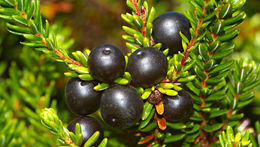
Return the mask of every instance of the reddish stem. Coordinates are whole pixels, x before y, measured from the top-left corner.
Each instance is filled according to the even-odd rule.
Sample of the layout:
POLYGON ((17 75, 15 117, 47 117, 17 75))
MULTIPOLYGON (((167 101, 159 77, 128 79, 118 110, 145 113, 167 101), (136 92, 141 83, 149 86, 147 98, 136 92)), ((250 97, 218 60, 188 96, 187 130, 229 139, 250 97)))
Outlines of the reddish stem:
POLYGON ((146 13, 146 8, 143 6, 141 6, 141 12, 142 14, 146 13))
POLYGON ((83 66, 81 64, 74 60, 68 57, 64 57, 62 53, 61 52, 57 50, 53 50, 54 54, 55 52, 56 54, 59 58, 63 60, 67 60, 71 62, 71 64, 76 64, 74 65, 83 66))
MULTIPOLYGON (((63 54, 59 51, 55 49, 54 49, 50 51, 54 52, 60 59, 65 60, 67 60, 71 62, 71 64, 75 64, 76 65, 81 66, 83 65, 78 62, 68 57, 64 57, 63 54)), ((44 40, 43 43, 44 44, 46 48, 50 50, 46 42, 44 40)), ((39 34, 34 34, 37 35, 41 35, 39 34)))
POLYGON ((139 11, 138 5, 136 1, 137 0, 132 0, 131 2, 133 3, 136 9, 135 11, 136 15, 141 16, 140 9, 139 11))
POLYGON ((138 7, 138 5, 136 1, 137 0, 133 0, 131 1, 134 6, 135 6, 136 10, 135 9, 135 14, 139 16, 143 22, 144 26, 144 27, 140 29, 141 32, 144 37, 145 37, 146 31, 146 16, 147 18, 146 13, 146 8, 143 6, 141 6, 141 13, 138 7))
MULTIPOLYGON (((234 110, 232 109, 230 109, 226 116, 228 120, 230 118, 234 110)), ((221 129, 220 127, 220 131, 223 131, 224 127, 226 126, 228 122, 224 122, 226 123, 223 123, 221 129)))
MULTIPOLYGON (((181 65, 184 66, 185 63, 189 54, 189 52, 188 52, 191 47, 195 44, 196 40, 195 38, 192 38, 187 47, 186 51, 184 52, 184 56, 181 61, 181 65)), ((203 23, 203 19, 200 18, 198 22, 198 24, 195 28, 195 33, 197 37, 199 34, 198 28, 200 28, 203 23)))
POLYGON ((196 39, 192 38, 189 44, 188 45, 188 46, 185 52, 184 51, 184 56, 181 61, 181 65, 184 66, 185 62, 186 61, 189 54, 188 50, 194 45, 195 41, 195 40, 196 39))
POLYGON ((210 145, 214 144, 218 139, 218 137, 214 136, 211 142, 210 141, 210 145))
POLYGON ((164 79, 159 83, 168 83, 173 82, 169 79, 164 79))
POLYGON ((72 138, 66 137, 64 140, 67 145, 74 145, 74 142, 70 139, 72 138))

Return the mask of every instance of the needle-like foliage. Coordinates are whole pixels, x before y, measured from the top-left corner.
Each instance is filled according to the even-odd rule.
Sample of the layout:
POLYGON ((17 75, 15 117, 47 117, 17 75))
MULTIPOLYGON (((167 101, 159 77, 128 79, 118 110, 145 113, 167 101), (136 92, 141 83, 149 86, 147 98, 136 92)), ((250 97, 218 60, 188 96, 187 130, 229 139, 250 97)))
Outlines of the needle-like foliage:
MULTIPOLYGON (((206 146, 214 145, 231 146, 256 146, 257 144, 252 135, 248 131, 243 135, 238 132, 235 136, 233 131, 245 115, 240 110, 249 104, 254 100, 255 93, 254 88, 260 84, 260 80, 259 76, 260 68, 255 62, 248 59, 242 59, 238 61, 228 58, 232 54, 235 47, 233 40, 240 34, 240 30, 236 27, 246 19, 246 15, 242 8, 246 1, 244 0, 190 0, 192 8, 184 14, 189 19, 191 26, 190 30, 191 36, 190 40, 180 32, 184 52, 172 55, 168 55, 169 49, 163 49, 161 43, 155 43, 152 37, 153 25, 153 21, 156 17, 156 11, 154 7, 149 6, 149 1, 145 0, 126 0, 126 4, 130 8, 131 12, 120 15, 128 25, 121 28, 127 33, 122 36, 131 52, 125 56, 126 62, 131 54, 140 48, 147 47, 153 47, 161 50, 167 56, 168 62, 168 69, 167 76, 158 84, 150 88, 135 87, 140 94, 144 102, 142 117, 133 129, 139 145, 145 144, 149 146, 167 146, 177 142, 180 146, 191 146, 195 145, 206 146), (156 89, 163 95, 176 96, 181 89, 187 92, 192 96, 194 113, 186 122, 171 122, 160 116, 163 112, 163 104, 151 104, 148 99, 156 89)), ((39 0, 0 0, 0 18, 6 20, 6 27, 9 32, 13 34, 22 36, 27 40, 20 43, 21 44, 43 52, 57 61, 65 63, 70 71, 63 73, 69 77, 79 78, 83 80, 94 80, 88 68, 88 57, 91 51, 87 49, 83 51, 75 51, 70 54, 68 50, 69 43, 66 45, 57 40, 57 34, 51 30, 48 21, 43 21, 40 11, 40 4, 39 0)), ((76 133, 69 132, 66 128, 53 109, 44 109, 41 114, 42 123, 56 136, 61 145, 80 146, 82 142, 82 136, 79 125, 76 125, 76 133)), ((131 82, 131 74, 125 71, 124 75, 116 79, 114 83, 128 86, 131 82)), ((23 92, 23 88, 18 90, 23 98, 23 100, 39 112, 36 102, 27 98, 27 93, 23 92)), ((14 132, 11 128, 9 134, 5 135, 6 139, 2 139, 3 144, 11 142, 10 136, 21 133, 17 128, 14 132)), ((94 144, 99 136, 99 132, 96 132, 83 146, 90 146, 94 144)), ((4 115, 4 113, 13 113, 6 110, 6 100, 0 100, 0 115, 4 115)), ((100 92, 109 87, 109 83, 99 83, 93 89, 100 92)), ((12 74, 17 72, 14 64, 10 73, 12 78, 21 79, 12 74)), ((13 127, 26 125, 22 123, 11 122, 9 125, 13 127)), ((108 139, 104 139, 99 146, 106 146, 108 139)), ((39 123, 39 116, 35 117, 34 124, 39 123)), ((50 89, 42 92, 49 94, 50 89)), ((259 125, 257 122, 258 134, 259 132, 259 125)), ((43 107, 49 107, 45 103, 43 107)), ((13 86, 17 89, 17 84, 13 86)), ((53 88, 51 82, 50 87, 53 88)))

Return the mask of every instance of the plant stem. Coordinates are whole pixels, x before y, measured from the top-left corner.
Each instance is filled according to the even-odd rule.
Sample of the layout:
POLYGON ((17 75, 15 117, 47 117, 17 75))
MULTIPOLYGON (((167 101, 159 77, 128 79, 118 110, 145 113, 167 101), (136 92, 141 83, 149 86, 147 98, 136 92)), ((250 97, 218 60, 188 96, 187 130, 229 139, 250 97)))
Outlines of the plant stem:
MULTIPOLYGON (((45 40, 47 40, 46 36, 45 38, 44 35, 39 32, 33 35, 39 37, 43 40, 41 40, 42 42, 48 50, 50 50, 57 55, 57 57, 65 61, 70 61, 71 63, 69 64, 74 64, 79 66, 83 66, 83 65, 69 57, 65 57, 59 50, 55 49, 51 50, 45 40)), ((17 2, 14 6, 14 9, 20 13, 20 16, 24 18, 25 20, 26 18, 27 22, 28 25, 30 20, 27 20, 27 18, 27 13, 23 11, 19 11, 17 8, 17 2)), ((30 25, 25 26, 30 29, 31 29, 31 26, 30 25)))

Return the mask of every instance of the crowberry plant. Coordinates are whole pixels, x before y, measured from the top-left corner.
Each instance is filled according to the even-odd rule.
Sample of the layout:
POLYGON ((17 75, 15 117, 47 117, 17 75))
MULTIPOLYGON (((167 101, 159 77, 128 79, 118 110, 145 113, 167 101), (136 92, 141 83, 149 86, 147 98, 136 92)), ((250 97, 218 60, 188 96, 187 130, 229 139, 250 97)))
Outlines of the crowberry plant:
MULTIPOLYGON (((26 39, 21 44, 38 50, 52 57, 57 61, 65 63, 69 70, 63 74, 71 78, 66 85, 65 93, 67 103, 72 112, 81 116, 70 123, 67 128, 59 118, 53 108, 46 108, 41 111, 41 122, 46 127, 57 137, 58 144, 62 146, 101 146, 111 145, 116 141, 109 138, 116 134, 125 134, 133 140, 126 138, 123 142, 133 142, 137 145, 154 146, 211 146, 234 146, 238 145, 247 146, 257 145, 255 138, 247 132, 242 136, 237 128, 244 115, 241 109, 254 100, 254 89, 260 82, 259 76, 260 68, 254 61, 243 59, 236 61, 227 57, 232 54, 235 47, 233 41, 241 31, 236 27, 245 20, 246 15, 242 8, 246 0, 190 0, 192 8, 188 11, 182 14, 178 12, 167 12, 157 17, 155 7, 150 7, 147 0, 125 0, 132 13, 121 14, 122 19, 129 25, 121 27, 127 34, 122 35, 130 52, 124 55, 120 49, 113 45, 109 44, 100 45, 92 50, 87 49, 70 53, 58 42, 54 32, 50 28, 49 22, 42 19, 39 0, 0 0, 0 18, 5 20, 7 30, 13 34, 22 36, 26 39), (85 115, 92 115, 95 119, 91 117, 85 115), (236 131, 235 136, 232 129, 236 131)), ((3 111, 4 101, 0 101, 0 115, 3 111)), ((259 131, 259 123, 255 123, 258 133, 259 131)), ((33 102, 29 102, 32 106, 36 107, 33 102)))

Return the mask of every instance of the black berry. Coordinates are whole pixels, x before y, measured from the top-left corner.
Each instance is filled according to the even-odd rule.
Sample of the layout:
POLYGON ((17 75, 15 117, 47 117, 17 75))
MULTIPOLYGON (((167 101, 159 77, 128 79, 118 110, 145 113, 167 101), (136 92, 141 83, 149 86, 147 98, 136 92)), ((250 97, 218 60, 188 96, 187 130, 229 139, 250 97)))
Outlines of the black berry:
POLYGON ((164 49, 169 48, 169 53, 170 55, 175 54, 179 52, 183 52, 182 41, 182 39, 180 35, 179 36, 179 32, 182 32, 190 41, 191 37, 189 29, 191 28, 189 20, 182 14, 177 12, 167 12, 157 17, 153 22, 153 29, 152 36, 155 42, 160 43, 162 43, 162 48, 164 49))
POLYGON ((164 113, 163 115, 167 120, 172 121, 180 121, 188 119, 192 114, 193 112, 193 102, 191 97, 190 96, 190 95, 183 91, 179 91, 178 95, 176 96, 170 97, 172 96, 164 96, 163 99, 164 109, 164 113))
POLYGON ((94 90, 93 89, 95 85, 96 84, 92 81, 85 81, 81 80, 78 78, 71 78, 66 85, 65 92, 66 100, 69 107, 72 111, 73 112, 80 115, 87 115, 92 113, 96 111, 99 107, 100 103, 101 93, 94 90))
POLYGON ((156 84, 157 84, 166 77, 168 69, 168 63, 167 58, 162 52, 157 49, 153 48, 142 48, 137 50, 132 54, 131 54, 128 60, 127 71, 131 74, 132 80, 132 84, 135 86, 140 86, 146 88, 150 87, 156 84))
POLYGON ((98 146, 102 140, 103 138, 103 130, 101 126, 98 121, 91 117, 79 117, 81 118, 77 118, 71 122, 70 123, 67 128, 68 128, 68 130, 74 133, 75 133, 75 129, 76 123, 79 123, 81 127, 81 132, 83 136, 83 141, 82 145, 97 131, 101 132, 100 133, 99 137, 94 146, 98 146))
POLYGON ((125 60, 124 56, 120 50, 116 47, 110 44, 103 44, 93 49, 90 54, 88 58, 88 64, 90 72, 94 78, 98 80, 103 82, 112 83, 114 80, 122 75, 123 75, 125 67, 125 60))
POLYGON ((103 92, 101 99, 101 104, 100 108, 101 114, 105 122, 114 127, 122 128, 123 129, 128 128, 133 126, 140 120, 142 113, 143 106, 143 102, 140 96, 140 95, 135 89, 128 86, 114 85, 103 92))

